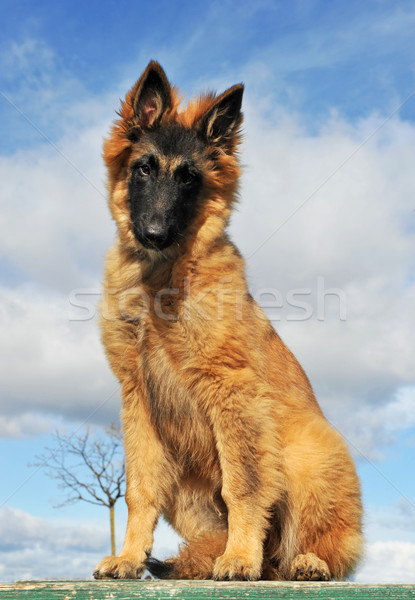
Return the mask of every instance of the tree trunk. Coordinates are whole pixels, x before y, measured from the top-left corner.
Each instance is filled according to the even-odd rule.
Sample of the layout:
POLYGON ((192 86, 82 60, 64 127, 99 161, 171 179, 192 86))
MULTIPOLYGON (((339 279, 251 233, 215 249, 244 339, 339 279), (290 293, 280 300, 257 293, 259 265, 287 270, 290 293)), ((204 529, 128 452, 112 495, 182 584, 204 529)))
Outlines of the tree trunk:
POLYGON ((110 522, 111 542, 111 556, 115 556, 116 553, 115 536, 114 513, 114 504, 111 504, 109 508, 110 512, 110 522))

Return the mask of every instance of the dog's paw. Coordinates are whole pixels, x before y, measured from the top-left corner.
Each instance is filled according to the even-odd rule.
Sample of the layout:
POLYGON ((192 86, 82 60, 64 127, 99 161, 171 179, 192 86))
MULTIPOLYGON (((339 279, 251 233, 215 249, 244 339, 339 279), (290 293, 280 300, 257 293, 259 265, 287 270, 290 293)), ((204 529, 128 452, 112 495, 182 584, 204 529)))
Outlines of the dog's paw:
POLYGON ((293 581, 328 581, 332 578, 326 562, 320 559, 312 553, 311 553, 297 555, 292 562, 290 574, 293 581))
POLYGON ((228 555, 225 553, 216 560, 214 567, 213 576, 214 580, 229 581, 250 581, 259 580, 261 573, 261 564, 257 565, 252 562, 252 560, 246 560, 245 558, 236 556, 228 555))
POLYGON ((95 579, 139 579, 144 571, 145 569, 144 561, 147 557, 146 554, 141 562, 134 556, 126 556, 120 557, 110 556, 106 557, 99 563, 94 571, 93 575, 95 579))

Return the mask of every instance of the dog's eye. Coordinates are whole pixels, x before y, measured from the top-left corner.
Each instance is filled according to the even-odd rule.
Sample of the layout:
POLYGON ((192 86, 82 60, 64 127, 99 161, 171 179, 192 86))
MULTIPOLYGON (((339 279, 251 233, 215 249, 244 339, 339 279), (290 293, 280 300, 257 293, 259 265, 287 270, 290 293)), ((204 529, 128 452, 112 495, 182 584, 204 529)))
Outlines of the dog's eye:
POLYGON ((182 178, 182 182, 185 184, 187 184, 191 182, 193 180, 194 176, 191 172, 186 172, 188 173, 183 174, 182 178))
POLYGON ((185 185, 189 184, 193 181, 195 177, 195 173, 187 169, 183 170, 180 174, 180 182, 185 185))
POLYGON ((139 171, 141 175, 146 176, 150 175, 151 170, 149 164, 139 165, 139 171))

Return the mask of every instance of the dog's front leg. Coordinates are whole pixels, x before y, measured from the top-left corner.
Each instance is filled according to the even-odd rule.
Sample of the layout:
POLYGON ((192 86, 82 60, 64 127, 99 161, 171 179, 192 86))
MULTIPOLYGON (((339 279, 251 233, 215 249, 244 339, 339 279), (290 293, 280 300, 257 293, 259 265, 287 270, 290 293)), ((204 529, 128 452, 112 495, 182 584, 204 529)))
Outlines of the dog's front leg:
POLYGON ((167 460, 165 452, 152 422, 145 397, 141 397, 132 383, 129 389, 123 385, 123 401, 122 416, 123 420, 127 486, 126 491, 126 500, 128 508, 128 520, 124 544, 118 557, 108 556, 101 561, 94 572, 94 577, 98 579, 107 578, 116 578, 133 579, 140 578, 145 568, 145 561, 151 552, 153 541, 153 532, 165 502, 166 496, 170 494, 173 477, 172 469, 167 460))
POLYGON ((251 408, 244 407, 244 399, 237 395, 230 394, 217 408, 213 420, 213 425, 222 473, 222 496, 228 510, 228 540, 224 554, 217 559, 214 568, 214 578, 221 580, 255 580, 260 578, 263 559, 263 545, 269 523, 270 511, 272 507, 283 495, 284 479, 281 469, 278 434, 275 430, 275 422, 266 411, 261 410, 261 399, 252 401, 251 408))

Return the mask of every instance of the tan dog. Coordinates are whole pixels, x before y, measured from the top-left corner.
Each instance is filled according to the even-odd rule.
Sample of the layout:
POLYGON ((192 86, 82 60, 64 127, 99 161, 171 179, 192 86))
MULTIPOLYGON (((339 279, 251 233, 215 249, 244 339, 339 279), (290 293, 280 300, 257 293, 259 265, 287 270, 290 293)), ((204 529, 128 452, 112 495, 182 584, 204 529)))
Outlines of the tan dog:
POLYGON ((179 97, 158 63, 151 62, 126 98, 103 149, 108 172, 109 205, 118 227, 118 237, 107 258, 101 325, 104 345, 111 367, 122 384, 122 414, 127 471, 128 526, 120 556, 106 558, 96 567, 95 578, 139 578, 146 567, 160 578, 328 580, 348 576, 362 554, 360 485, 343 438, 328 425, 317 403, 307 377, 248 292, 243 259, 225 232, 236 193, 240 171, 237 158, 243 86, 237 84, 219 96, 205 95, 180 108, 179 97), (185 540, 178 556, 162 563, 150 557, 155 526, 161 514, 185 540))

